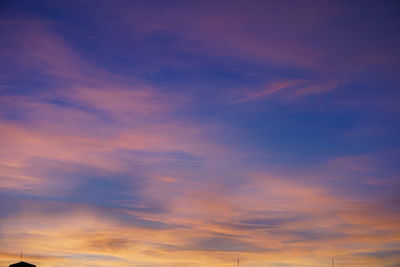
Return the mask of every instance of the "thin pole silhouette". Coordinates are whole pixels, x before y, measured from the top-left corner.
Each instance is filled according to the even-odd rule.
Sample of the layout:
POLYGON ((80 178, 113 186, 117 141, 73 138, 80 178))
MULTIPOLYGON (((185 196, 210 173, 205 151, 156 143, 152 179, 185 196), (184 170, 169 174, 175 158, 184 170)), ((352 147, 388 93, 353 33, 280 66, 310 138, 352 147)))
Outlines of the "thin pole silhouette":
POLYGON ((22 255, 23 255, 21 250, 20 256, 20 260, 22 263, 22 255))

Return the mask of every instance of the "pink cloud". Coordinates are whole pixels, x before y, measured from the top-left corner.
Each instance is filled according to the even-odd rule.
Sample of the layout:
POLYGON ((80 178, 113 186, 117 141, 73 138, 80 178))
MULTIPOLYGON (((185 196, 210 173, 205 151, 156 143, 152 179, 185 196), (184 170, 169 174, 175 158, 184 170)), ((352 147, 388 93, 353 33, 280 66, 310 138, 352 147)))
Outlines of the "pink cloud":
POLYGON ((351 156, 345 156, 332 159, 328 164, 332 166, 332 168, 335 168, 342 171, 349 171, 370 172, 376 170, 379 166, 379 164, 380 160, 379 160, 372 155, 355 155, 351 156))
MULTIPOLYGON (((398 217, 385 210, 379 210, 379 216, 370 212, 370 206, 335 197, 327 188, 308 185, 300 181, 293 181, 280 177, 269 177, 261 173, 254 176, 253 183, 237 188, 230 193, 214 188, 201 190, 194 188, 185 195, 181 195, 179 205, 172 205, 171 214, 152 214, 141 217, 150 220, 158 220, 185 226, 161 230, 144 228, 125 224, 106 215, 108 211, 103 212, 84 205, 72 205, 66 209, 60 205, 64 212, 53 213, 54 208, 46 207, 39 203, 26 203, 20 213, 3 219, 3 225, 7 226, 8 233, 4 240, 9 246, 3 248, 3 254, 8 255, 9 251, 23 247, 33 254, 60 255, 53 258, 29 258, 45 266, 50 265, 60 267, 72 264, 78 261, 89 265, 94 263, 86 259, 63 257, 65 255, 99 255, 104 263, 117 266, 129 263, 133 264, 143 261, 165 265, 176 264, 177 258, 181 264, 218 264, 224 266, 229 258, 238 256, 248 264, 276 261, 292 264, 306 262, 311 266, 320 266, 328 254, 347 261, 364 261, 365 266, 374 266, 376 258, 356 257, 358 253, 377 250, 389 242, 399 242, 398 217), (204 250, 200 243, 206 240, 212 240, 232 246, 243 244, 261 249, 260 253, 252 251, 230 251, 204 250), (280 224, 267 225, 270 218, 284 220, 280 224), (21 230, 26 233, 24 239, 14 239, 21 230), (253 228, 243 221, 249 221, 258 217, 253 228), (299 220, 294 220, 286 214, 300 214, 299 220), (312 234, 316 236, 310 239, 305 237, 312 234), (199 243, 193 243, 193 240, 203 240, 199 243), (314 252, 310 258, 310 249, 314 252), (108 255, 116 259, 107 259, 108 255), (380 235, 373 234, 380 230, 380 235), (348 225, 344 229, 341 225, 348 225)), ((48 205, 57 206, 56 202, 48 205)))
POLYGON ((274 81, 267 84, 264 88, 257 90, 252 89, 242 90, 234 93, 235 97, 239 95, 237 100, 233 101, 236 103, 240 103, 265 99, 272 97, 277 97, 287 101, 296 100, 301 97, 309 95, 313 95, 322 94, 335 89, 338 83, 339 82, 331 80, 325 81, 297 80, 287 80, 283 81, 274 81))
POLYGON ((189 49, 187 45, 214 54, 219 54, 270 61, 278 63, 286 63, 313 66, 318 63, 324 55, 322 50, 318 50, 311 46, 307 39, 310 32, 317 31, 321 23, 328 18, 336 15, 342 9, 337 5, 325 2, 305 6, 299 3, 292 3, 292 8, 290 9, 278 2, 265 3, 260 10, 254 10, 254 3, 220 1, 211 5, 206 3, 176 6, 172 5, 162 8, 158 14, 136 14, 132 17, 132 10, 124 10, 114 7, 113 12, 118 15, 119 19, 124 26, 129 25, 136 30, 147 32, 157 31, 161 30, 175 34, 182 38, 179 43, 183 49, 189 49), (302 12, 296 12, 297 8, 302 8, 302 12), (255 25, 254 20, 259 21, 255 25))

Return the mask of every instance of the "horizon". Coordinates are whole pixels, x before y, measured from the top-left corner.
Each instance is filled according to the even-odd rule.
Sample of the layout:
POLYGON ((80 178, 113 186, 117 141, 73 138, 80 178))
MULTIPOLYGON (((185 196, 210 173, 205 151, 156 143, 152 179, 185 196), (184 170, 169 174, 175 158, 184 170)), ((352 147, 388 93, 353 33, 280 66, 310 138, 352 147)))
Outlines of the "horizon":
POLYGON ((337 266, 354 267, 400 267, 400 143, 400 49, 400 5, 398 1, 260 0, 181 0, 113 1, 69 0, 4 0, 0 5, 0 224, 0 266, 10 266, 22 250, 26 261, 40 267, 92 266, 107 267, 137 266, 144 267, 235 267, 240 262, 240 267, 311 267, 332 266, 333 257, 337 266))

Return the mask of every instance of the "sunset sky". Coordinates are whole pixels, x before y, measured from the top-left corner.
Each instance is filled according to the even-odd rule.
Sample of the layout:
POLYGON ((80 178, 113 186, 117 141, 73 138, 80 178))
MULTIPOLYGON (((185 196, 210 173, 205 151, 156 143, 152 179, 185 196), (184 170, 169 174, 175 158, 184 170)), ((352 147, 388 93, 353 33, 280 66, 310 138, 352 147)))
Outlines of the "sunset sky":
POLYGON ((25 253, 23 260, 41 267, 236 267, 239 258, 241 267, 329 267, 333 256, 338 267, 400 267, 400 31, 400 2, 396 0, 365 1, 279 0, 2 0, 0 8, 0 267, 19 261, 19 252, 25 253))

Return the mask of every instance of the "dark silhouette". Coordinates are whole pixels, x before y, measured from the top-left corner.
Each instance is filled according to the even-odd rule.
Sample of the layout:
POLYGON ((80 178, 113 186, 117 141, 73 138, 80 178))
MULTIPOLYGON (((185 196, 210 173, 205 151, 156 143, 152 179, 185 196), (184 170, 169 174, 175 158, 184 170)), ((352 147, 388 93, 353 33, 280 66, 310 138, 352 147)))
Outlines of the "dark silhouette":
POLYGON ((37 266, 26 262, 21 261, 22 262, 15 263, 8 266, 10 267, 35 267, 37 266))

